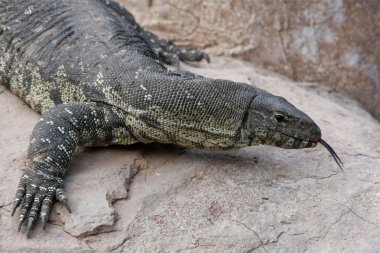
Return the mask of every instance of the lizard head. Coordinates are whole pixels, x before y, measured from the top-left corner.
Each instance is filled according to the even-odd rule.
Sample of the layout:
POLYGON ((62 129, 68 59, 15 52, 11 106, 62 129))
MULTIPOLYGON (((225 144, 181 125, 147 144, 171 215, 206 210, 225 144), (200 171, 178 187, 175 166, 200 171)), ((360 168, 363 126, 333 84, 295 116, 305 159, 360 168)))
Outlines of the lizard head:
POLYGON ((293 149, 315 147, 321 138, 321 130, 317 125, 310 117, 283 98, 278 96, 273 95, 263 90, 258 89, 258 94, 252 101, 249 108, 246 123, 251 135, 252 145, 259 144, 273 145, 284 148, 291 148, 293 149))
POLYGON ((249 140, 251 145, 263 144, 276 146, 289 149, 310 148, 316 146, 319 142, 327 149, 341 168, 341 161, 334 151, 321 137, 321 131, 317 124, 307 115, 283 98, 278 96, 273 95, 263 90, 257 89, 258 91, 257 95, 252 101, 249 109, 246 115, 245 122, 249 140))

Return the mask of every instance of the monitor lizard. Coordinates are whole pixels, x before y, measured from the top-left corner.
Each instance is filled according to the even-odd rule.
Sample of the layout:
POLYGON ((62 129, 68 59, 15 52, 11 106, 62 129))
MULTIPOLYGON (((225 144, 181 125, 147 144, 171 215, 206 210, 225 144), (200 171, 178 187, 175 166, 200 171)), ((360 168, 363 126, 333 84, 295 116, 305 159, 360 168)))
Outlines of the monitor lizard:
POLYGON ((18 226, 18 230, 26 223, 26 236, 29 237, 34 223, 40 215, 44 228, 55 199, 62 202, 69 210, 65 193, 63 189, 64 177, 76 146, 93 146, 126 145, 137 143, 170 143, 185 147, 213 150, 235 149, 260 144, 273 145, 284 148, 311 148, 320 143, 327 148, 341 168, 341 161, 334 151, 321 137, 321 130, 312 119, 283 98, 247 84, 224 80, 212 79, 181 70, 170 70, 164 63, 178 65, 180 61, 210 61, 208 55, 201 50, 180 49, 171 41, 162 39, 138 25, 133 16, 116 2, 109 0, 62 0, 58 1, 40 0, 1 0, 0 5, 0 83, 22 99, 36 111, 42 114, 32 133, 27 155, 28 165, 20 180, 15 197, 12 213, 21 205, 18 226))

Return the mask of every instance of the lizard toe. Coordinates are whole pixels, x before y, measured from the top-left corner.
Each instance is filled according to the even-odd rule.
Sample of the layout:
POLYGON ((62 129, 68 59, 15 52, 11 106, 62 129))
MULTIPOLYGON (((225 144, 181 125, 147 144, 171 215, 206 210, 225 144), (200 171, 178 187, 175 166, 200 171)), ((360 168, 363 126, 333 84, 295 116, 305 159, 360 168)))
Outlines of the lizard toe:
POLYGON ((35 185, 31 185, 29 188, 27 185, 25 196, 21 204, 21 208, 19 218, 18 230, 19 232, 23 223, 26 218, 30 208, 33 202, 35 193, 35 185))
POLYGON ((42 228, 45 229, 46 224, 48 220, 49 215, 53 205, 54 199, 54 192, 49 192, 45 198, 44 199, 42 203, 40 214, 40 215, 42 222, 42 228))
POLYGON ((35 198, 34 199, 33 203, 29 211, 28 215, 28 219, 32 217, 35 219, 36 219, 40 210, 42 202, 43 196, 39 195, 41 194, 36 194, 35 198))
POLYGON ((33 225, 37 219, 39 213, 41 208, 43 198, 44 198, 43 191, 42 194, 40 193, 35 194, 34 200, 29 211, 28 215, 26 233, 26 238, 30 238, 30 235, 33 225))

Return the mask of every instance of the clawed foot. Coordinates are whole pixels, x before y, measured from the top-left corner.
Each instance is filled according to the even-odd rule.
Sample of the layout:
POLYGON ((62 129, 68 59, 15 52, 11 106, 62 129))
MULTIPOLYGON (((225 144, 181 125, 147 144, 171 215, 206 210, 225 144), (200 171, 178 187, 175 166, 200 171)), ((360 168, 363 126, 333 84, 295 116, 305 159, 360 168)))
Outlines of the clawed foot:
POLYGON ((25 220, 27 220, 26 231, 26 237, 29 239, 32 228, 38 217, 38 215, 41 217, 43 230, 44 229, 48 219, 49 214, 52 208, 54 201, 57 200, 63 203, 68 211, 70 212, 67 202, 67 198, 63 189, 63 179, 58 177, 52 177, 47 175, 42 172, 28 170, 23 175, 20 181, 16 194, 12 211, 12 217, 20 204, 21 204, 18 226, 18 230, 19 232, 25 220))
POLYGON ((155 49, 156 53, 161 60, 165 63, 167 64, 174 65, 179 69, 180 60, 181 61, 196 62, 200 61, 205 60, 209 63, 210 63, 210 58, 208 54, 202 51, 195 49, 180 49, 175 46, 173 42, 166 40, 161 40, 160 43, 160 47, 155 49))
POLYGON ((208 54, 202 51, 195 49, 180 49, 170 40, 163 39, 159 39, 154 33, 144 30, 141 33, 141 34, 154 51, 157 56, 165 63, 171 65, 175 65, 179 70, 179 65, 180 61, 184 61, 193 62, 202 61, 203 59, 210 63, 210 58, 208 54))
POLYGON ((202 61, 203 59, 207 61, 207 63, 210 63, 210 58, 208 54, 202 51, 195 49, 182 49, 180 50, 179 51, 179 59, 182 61, 202 61))

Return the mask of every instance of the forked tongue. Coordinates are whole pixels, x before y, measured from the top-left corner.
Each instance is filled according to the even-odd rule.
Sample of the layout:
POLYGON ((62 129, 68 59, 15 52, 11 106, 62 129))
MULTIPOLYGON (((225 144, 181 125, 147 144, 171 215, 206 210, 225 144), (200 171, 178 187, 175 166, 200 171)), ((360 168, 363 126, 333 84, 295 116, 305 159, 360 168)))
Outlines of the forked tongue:
POLYGON ((326 148, 334 159, 335 161, 338 165, 342 172, 343 172, 343 163, 331 146, 326 142, 322 139, 321 140, 320 138, 319 143, 326 148))

